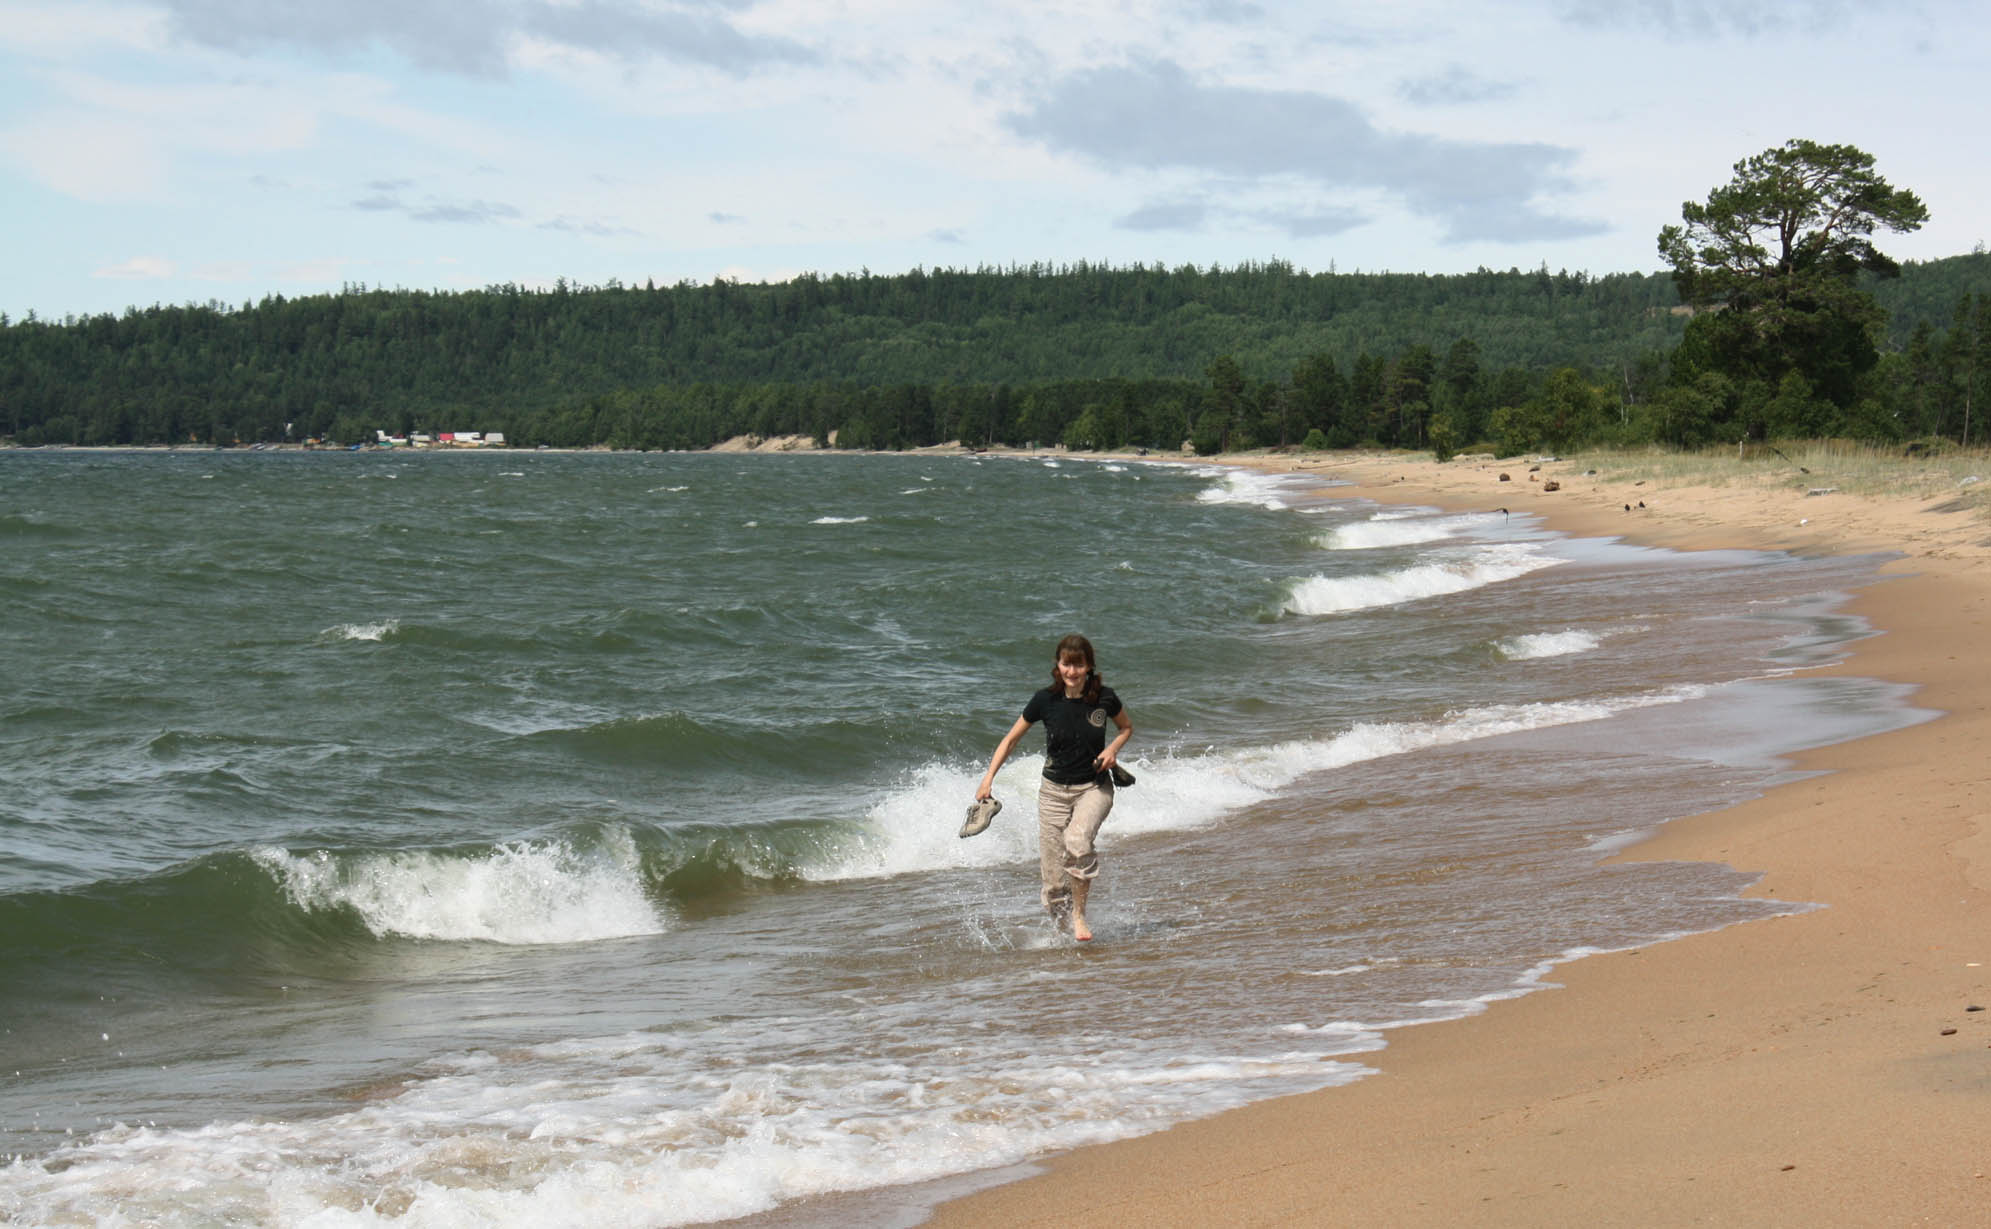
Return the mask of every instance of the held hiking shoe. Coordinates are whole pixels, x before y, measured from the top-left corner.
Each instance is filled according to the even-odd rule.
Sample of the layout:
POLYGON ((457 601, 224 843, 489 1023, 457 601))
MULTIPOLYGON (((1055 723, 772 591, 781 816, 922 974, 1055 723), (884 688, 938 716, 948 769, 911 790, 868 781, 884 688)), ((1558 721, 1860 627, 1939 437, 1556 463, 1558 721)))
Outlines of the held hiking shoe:
POLYGON ((971 804, 967 809, 966 818, 959 832, 961 839, 979 834, 987 828, 1003 806, 996 798, 990 797, 971 804))
POLYGON ((1117 787, 1129 787, 1135 784, 1136 779, 1133 774, 1116 763, 1110 770, 1112 780, 1117 787))

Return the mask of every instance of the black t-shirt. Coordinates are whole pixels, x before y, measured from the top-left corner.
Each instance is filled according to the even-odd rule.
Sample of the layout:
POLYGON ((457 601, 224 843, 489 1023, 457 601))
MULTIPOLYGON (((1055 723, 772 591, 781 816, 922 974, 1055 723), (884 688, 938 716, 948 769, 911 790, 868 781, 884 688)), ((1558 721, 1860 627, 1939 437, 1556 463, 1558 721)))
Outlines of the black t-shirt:
POLYGON ((1044 688, 1034 694, 1021 714, 1027 722, 1043 721, 1048 739, 1044 778, 1062 785, 1082 785, 1099 775, 1094 763, 1107 743, 1106 726, 1123 708, 1112 688, 1102 685, 1096 703, 1089 705, 1082 700, 1068 699, 1060 689, 1044 688))

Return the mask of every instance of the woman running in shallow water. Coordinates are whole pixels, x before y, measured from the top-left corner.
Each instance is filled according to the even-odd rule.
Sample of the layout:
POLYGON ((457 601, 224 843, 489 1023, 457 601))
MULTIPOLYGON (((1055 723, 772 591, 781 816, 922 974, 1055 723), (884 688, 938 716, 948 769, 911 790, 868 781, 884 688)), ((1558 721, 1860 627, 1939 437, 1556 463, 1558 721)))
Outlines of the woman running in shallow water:
POLYGON ((1031 725, 1042 720, 1047 734, 1047 753, 1038 799, 1042 899, 1045 907, 1082 942, 1093 938, 1084 912, 1091 881, 1098 873, 1098 857, 1093 843, 1114 803, 1114 787, 1110 773, 1133 728, 1117 694, 1105 685, 1097 669, 1093 647, 1083 635, 1066 636, 1056 647, 1051 685, 1036 692, 998 745, 976 792, 977 801, 991 797, 994 776, 1031 725), (1118 729, 1109 744, 1105 727, 1110 720, 1118 729))

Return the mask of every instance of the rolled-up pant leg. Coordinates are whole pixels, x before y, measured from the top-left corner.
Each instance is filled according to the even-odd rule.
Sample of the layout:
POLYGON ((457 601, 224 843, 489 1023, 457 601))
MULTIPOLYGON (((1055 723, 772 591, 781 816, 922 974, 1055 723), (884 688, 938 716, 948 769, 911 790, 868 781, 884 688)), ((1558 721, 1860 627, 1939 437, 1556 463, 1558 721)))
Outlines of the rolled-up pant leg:
POLYGON ((1041 896, 1044 906, 1055 915, 1071 908, 1071 879, 1093 879, 1098 873, 1099 861, 1095 846, 1096 837, 1114 803, 1114 787, 1090 782, 1072 787, 1042 779, 1038 794, 1041 896))

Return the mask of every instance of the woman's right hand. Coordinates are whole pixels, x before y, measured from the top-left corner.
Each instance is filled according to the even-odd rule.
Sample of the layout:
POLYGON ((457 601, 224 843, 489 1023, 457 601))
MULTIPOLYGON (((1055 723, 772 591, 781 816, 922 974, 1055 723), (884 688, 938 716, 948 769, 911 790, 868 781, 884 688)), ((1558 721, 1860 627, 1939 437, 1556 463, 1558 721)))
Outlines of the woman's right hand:
POLYGON ((1017 743, 1027 731, 1030 722, 1020 716, 1000 741, 977 789, 976 798, 978 802, 989 798, 992 794, 993 778, 1007 759, 1017 743))

